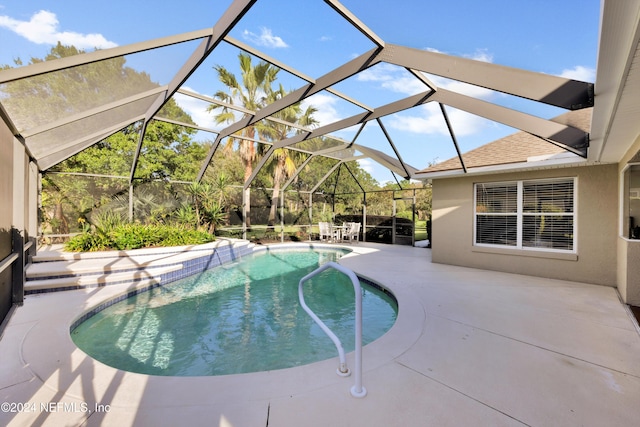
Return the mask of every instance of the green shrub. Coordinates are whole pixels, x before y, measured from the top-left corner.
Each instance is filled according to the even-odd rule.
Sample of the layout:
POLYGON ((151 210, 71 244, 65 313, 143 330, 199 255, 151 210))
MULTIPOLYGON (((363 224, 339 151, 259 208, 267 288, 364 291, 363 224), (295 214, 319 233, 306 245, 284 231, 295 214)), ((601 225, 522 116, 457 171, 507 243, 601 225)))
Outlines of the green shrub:
POLYGON ((128 224, 115 225, 107 232, 97 229, 85 232, 70 239, 65 245, 65 250, 76 252, 81 251, 124 250, 162 246, 175 246, 207 243, 216 240, 214 236, 206 232, 173 227, 165 225, 147 225, 127 223, 128 224))
POLYGON ((65 250, 73 252, 85 252, 106 250, 110 249, 110 241, 108 237, 100 233, 86 231, 81 234, 74 237, 65 243, 65 250))
POLYGON ((94 225, 96 229, 100 230, 102 233, 106 234, 118 227, 125 225, 127 221, 123 213, 115 212, 110 210, 106 210, 97 213, 92 216, 91 221, 94 225))

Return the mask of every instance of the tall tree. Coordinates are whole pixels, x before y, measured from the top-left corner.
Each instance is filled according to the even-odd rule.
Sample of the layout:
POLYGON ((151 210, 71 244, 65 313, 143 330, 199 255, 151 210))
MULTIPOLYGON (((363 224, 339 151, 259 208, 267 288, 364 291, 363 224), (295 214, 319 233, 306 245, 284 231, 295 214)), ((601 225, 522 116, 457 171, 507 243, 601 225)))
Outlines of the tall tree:
MULTIPOLYGON (((2 87, 3 106, 19 119, 18 127, 24 129, 45 125, 59 119, 113 102, 158 86, 147 73, 137 71, 127 66, 125 58, 120 57, 74 67, 8 83, 2 87)), ((56 233, 67 234, 78 218, 84 219, 90 210, 110 202, 119 194, 128 191, 127 179, 95 178, 79 178, 75 176, 43 175, 43 220, 49 219, 56 233)), ((153 120, 149 125, 143 143, 142 153, 135 176, 145 180, 168 178, 183 180, 193 179, 197 173, 199 164, 206 157, 207 147, 193 141, 194 129, 153 120)), ((51 171, 115 175, 128 178, 140 131, 140 123, 134 123, 122 130, 52 167, 51 171)), ((31 58, 30 65, 84 53, 81 49, 59 43, 42 59, 31 58)), ((194 124, 190 117, 171 99, 162 110, 162 116, 188 124, 194 124)), ((16 59, 15 65, 21 66, 23 61, 16 59)), ((0 69, 11 68, 5 64, 0 69)))
MULTIPOLYGON (((219 64, 214 67, 217 73, 219 81, 227 87, 227 92, 220 90, 215 93, 213 97, 228 104, 238 106, 251 111, 256 111, 263 107, 267 104, 268 94, 272 92, 271 85, 276 79, 280 69, 262 60, 254 66, 250 55, 241 52, 238 56, 240 65, 241 77, 240 83, 235 75, 219 64)), ((245 185, 251 176, 256 158, 256 126, 247 126, 234 138, 238 141, 240 154, 243 164, 245 185)), ((214 116, 217 124, 236 122, 236 112, 224 105, 213 104, 209 106, 208 111, 221 111, 214 116)), ((249 215, 250 210, 247 206, 245 224, 250 227, 251 223, 249 215)), ((250 201, 250 193, 248 187, 245 196, 247 201, 250 201)), ((245 113, 242 117, 247 117, 249 113, 245 113)))
MULTIPOLYGON (((3 106, 19 121, 17 125, 22 130, 40 126, 79 113, 158 87, 157 83, 152 82, 149 75, 126 66, 126 59, 122 56, 44 74, 8 83, 2 86, 3 106)), ((85 53, 84 51, 73 46, 66 46, 58 42, 44 58, 30 58, 29 65, 85 53)), ((15 65, 22 66, 22 60, 16 58, 15 65)), ((2 65, 0 69, 10 68, 10 65, 2 65)))
MULTIPOLYGON (((309 106, 305 109, 298 103, 281 110, 272 116, 292 125, 274 121, 262 122, 257 126, 260 135, 274 143, 287 138, 294 134, 298 134, 304 131, 295 126, 312 127, 319 123, 312 115, 318 111, 315 107, 309 106)), ((275 223, 281 185, 295 172, 297 163, 302 160, 303 154, 299 152, 285 148, 276 148, 272 154, 267 166, 273 176, 273 187, 270 210, 267 227, 273 229, 275 223)), ((280 84, 278 90, 269 93, 269 102, 274 102, 288 94, 280 84)))

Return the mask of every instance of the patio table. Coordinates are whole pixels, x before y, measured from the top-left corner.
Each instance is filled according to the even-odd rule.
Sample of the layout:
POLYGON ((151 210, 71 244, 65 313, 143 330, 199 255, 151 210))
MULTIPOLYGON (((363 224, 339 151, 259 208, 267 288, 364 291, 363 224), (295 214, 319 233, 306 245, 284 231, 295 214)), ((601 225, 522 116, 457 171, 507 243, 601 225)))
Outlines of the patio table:
POLYGON ((343 225, 331 224, 330 226, 330 230, 333 241, 338 241, 336 242, 342 241, 342 237, 345 230, 347 230, 347 227, 343 225))

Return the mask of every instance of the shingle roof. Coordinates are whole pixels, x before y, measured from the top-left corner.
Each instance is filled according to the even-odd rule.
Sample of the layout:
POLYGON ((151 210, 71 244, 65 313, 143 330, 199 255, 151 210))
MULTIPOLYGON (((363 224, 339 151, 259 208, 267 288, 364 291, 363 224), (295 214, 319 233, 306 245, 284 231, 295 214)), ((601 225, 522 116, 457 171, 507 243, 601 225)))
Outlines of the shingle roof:
MULTIPOLYGON (((468 168, 526 162, 529 158, 537 156, 547 156, 566 152, 564 149, 526 132, 521 131, 489 143, 462 154, 465 165, 468 168)), ((552 121, 578 128, 586 132, 590 131, 592 108, 586 108, 581 110, 571 111, 552 119, 552 121)), ((419 174, 448 171, 462 169, 459 157, 454 157, 417 172, 419 174)))

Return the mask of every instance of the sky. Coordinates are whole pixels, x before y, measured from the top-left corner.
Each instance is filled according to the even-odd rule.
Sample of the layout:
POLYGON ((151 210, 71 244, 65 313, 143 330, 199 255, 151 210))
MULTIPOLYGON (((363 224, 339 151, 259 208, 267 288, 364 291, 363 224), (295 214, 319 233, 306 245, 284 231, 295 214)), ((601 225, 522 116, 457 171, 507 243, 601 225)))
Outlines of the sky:
MULTIPOLYGON (((385 42, 595 83, 600 7, 598 0, 488 0, 480 2, 473 0, 343 0, 342 5, 385 42)), ((0 0, 0 64, 13 64, 19 57, 25 65, 32 57, 41 58, 59 41, 88 51, 113 47, 212 27, 231 4, 230 0, 194 0, 156 4, 116 0, 107 2, 23 0, 0 0)), ((249 13, 235 25, 230 35, 312 78, 317 78, 373 47, 372 43, 321 0, 258 0, 249 13)), ((437 104, 426 105, 381 119, 403 161, 419 169, 455 156, 455 150, 437 104)), ((380 64, 336 85, 336 89, 372 107, 377 107, 425 90, 406 70, 387 64, 380 64)), ((167 84, 199 43, 191 42, 127 57, 127 65, 150 74, 152 79, 161 84, 167 84)), ((517 131, 459 110, 447 109, 458 142, 463 152, 517 131)), ((213 66, 220 65, 237 74, 237 48, 226 44, 219 47, 183 86, 192 91, 210 96, 223 87, 218 83, 213 66)), ((428 76, 438 86, 546 118, 562 114, 562 110, 538 106, 528 101, 435 76, 428 76)), ((324 125, 363 111, 336 97, 323 92, 309 100, 318 110, 315 118, 324 125)), ((356 141, 394 156, 393 150, 376 122, 366 127, 356 141)), ((176 100, 201 126, 218 129, 204 103, 181 97, 176 100)), ((385 169, 367 160, 360 163, 381 183, 394 179, 385 169)), ((305 84, 301 79, 281 71, 279 81, 289 91, 305 84)), ((355 128, 339 132, 335 135, 351 142, 357 132, 355 128)), ((205 133, 202 138, 213 138, 213 134, 205 133)))

